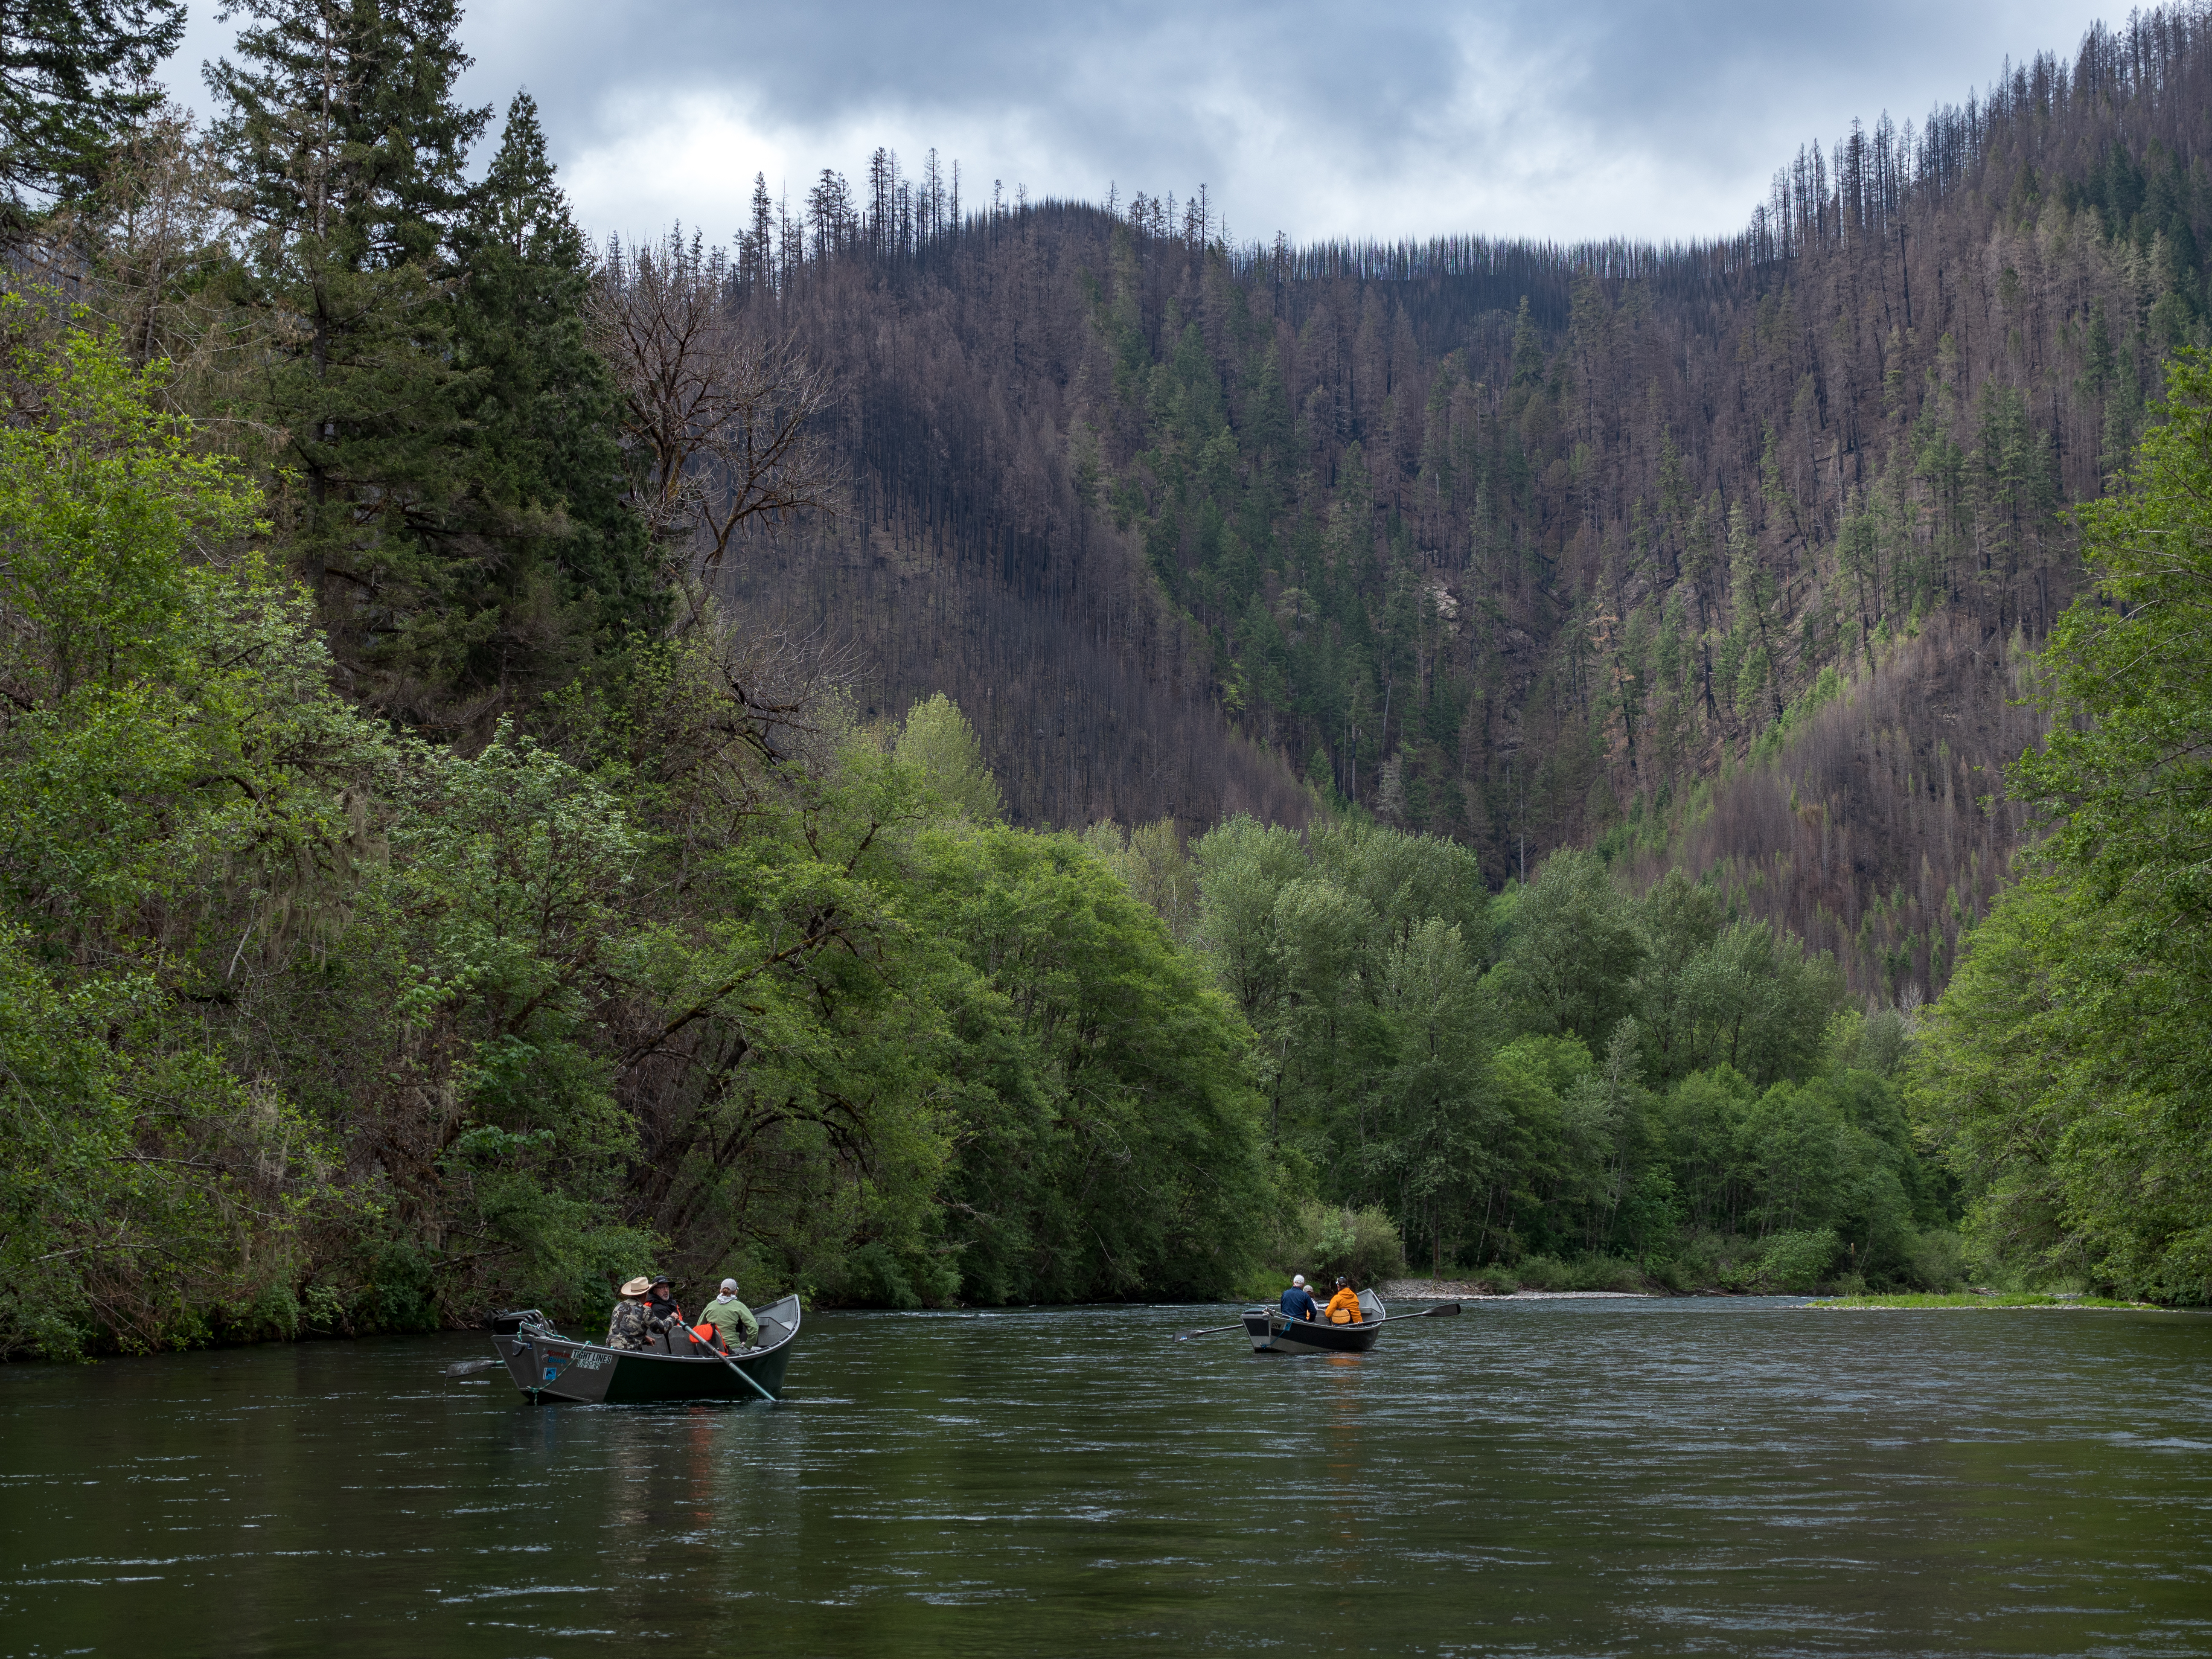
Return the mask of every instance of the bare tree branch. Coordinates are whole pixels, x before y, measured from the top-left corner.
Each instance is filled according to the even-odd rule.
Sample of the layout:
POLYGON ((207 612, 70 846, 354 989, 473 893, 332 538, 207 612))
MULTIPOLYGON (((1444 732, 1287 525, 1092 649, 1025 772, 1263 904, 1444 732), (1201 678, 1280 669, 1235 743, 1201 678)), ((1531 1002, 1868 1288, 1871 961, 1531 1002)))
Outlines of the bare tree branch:
POLYGON ((634 467, 633 501, 665 546, 682 550, 688 575, 704 580, 719 569, 738 529, 753 520, 777 525, 809 511, 833 517, 842 480, 819 428, 834 399, 828 375, 805 360, 788 334, 764 335, 734 306, 725 254, 676 229, 650 246, 611 246, 595 287, 591 316, 599 348, 612 366, 623 398, 623 437, 634 467))

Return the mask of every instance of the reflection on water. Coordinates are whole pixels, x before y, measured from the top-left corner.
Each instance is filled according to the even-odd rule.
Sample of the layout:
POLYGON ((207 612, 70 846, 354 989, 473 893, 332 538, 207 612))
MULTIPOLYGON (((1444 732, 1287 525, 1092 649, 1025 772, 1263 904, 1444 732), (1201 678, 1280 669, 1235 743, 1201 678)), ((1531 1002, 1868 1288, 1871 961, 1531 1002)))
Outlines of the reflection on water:
POLYGON ((567 1655, 604 1652, 613 1637, 694 1655, 1191 1653, 1262 1650, 1439 1654, 2212 1653, 2212 1319, 2083 1312, 1837 1314, 1752 1302, 1472 1304, 1462 1319, 1399 1328, 1367 1356, 1254 1357, 1237 1334, 1174 1342, 1213 1309, 819 1316, 807 1323, 782 1407, 529 1407, 504 1381, 447 1382, 440 1366, 482 1350, 465 1336, 331 1344, 0 1372, 0 1650, 9 1654, 567 1655))

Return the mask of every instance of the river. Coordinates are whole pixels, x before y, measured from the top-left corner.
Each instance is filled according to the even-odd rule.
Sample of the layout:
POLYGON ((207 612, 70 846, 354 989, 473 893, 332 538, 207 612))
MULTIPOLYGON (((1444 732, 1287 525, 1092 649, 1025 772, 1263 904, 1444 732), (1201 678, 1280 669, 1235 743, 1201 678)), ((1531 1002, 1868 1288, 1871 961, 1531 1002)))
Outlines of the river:
POLYGON ((2204 1654, 2212 1651, 2212 1317, 2087 1310, 1840 1313, 1773 1300, 1476 1302, 1463 1317, 1395 1326, 1367 1357, 1255 1358, 1234 1334, 1175 1341, 1176 1330, 1224 1320, 1211 1306, 810 1317, 779 1407, 531 1407, 504 1379, 446 1381, 441 1366, 486 1351, 469 1335, 303 1344, 0 1372, 0 1650, 10 1655, 562 1656, 607 1653, 627 1638, 665 1655, 1474 1654, 2204 1654))

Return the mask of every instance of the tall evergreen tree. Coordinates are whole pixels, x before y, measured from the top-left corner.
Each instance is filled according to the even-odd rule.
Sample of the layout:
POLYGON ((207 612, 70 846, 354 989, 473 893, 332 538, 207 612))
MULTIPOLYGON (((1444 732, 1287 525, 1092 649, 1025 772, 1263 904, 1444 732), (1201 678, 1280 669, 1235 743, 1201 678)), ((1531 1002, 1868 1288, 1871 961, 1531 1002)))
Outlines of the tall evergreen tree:
POLYGON ((275 434, 270 461, 295 481, 279 501, 286 538, 318 599, 338 659, 357 677, 356 689, 403 719, 450 723, 463 699, 485 691, 483 659, 507 619, 483 590, 483 550, 453 510, 465 491, 455 431, 482 372, 459 368, 452 356, 451 236, 466 204, 465 155, 490 113, 459 106, 452 86, 469 62, 456 40, 457 0, 240 0, 253 24, 240 34, 237 58, 210 67, 207 82, 225 110, 213 132, 232 174, 234 205, 257 230, 239 273, 238 299, 261 343, 259 378, 238 412, 275 434))
POLYGON ((159 100, 159 90, 150 83, 154 67, 173 49, 185 25, 183 0, 21 0, 0 9, 0 232, 18 233, 30 222, 40 199, 73 196, 96 176, 101 159, 122 131, 159 100))
POLYGON ((665 618, 665 596, 645 524, 623 503, 626 483, 617 432, 618 395, 608 367, 589 343, 584 310, 591 279, 587 249, 557 183, 533 100, 525 92, 512 101, 501 143, 455 240, 465 274, 457 298, 455 358, 465 379, 471 446, 466 497, 482 537, 505 550, 494 562, 511 611, 536 620, 534 663, 510 654, 496 665, 503 674, 556 672, 592 638, 611 645, 630 630, 652 630, 665 618))

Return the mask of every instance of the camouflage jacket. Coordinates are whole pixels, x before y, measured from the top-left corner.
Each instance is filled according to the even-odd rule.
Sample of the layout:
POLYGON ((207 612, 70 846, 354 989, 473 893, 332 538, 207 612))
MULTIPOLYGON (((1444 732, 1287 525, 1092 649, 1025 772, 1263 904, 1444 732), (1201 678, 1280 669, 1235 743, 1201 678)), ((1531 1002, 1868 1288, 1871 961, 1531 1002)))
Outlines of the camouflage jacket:
POLYGON ((605 1346, 616 1349, 638 1351, 646 1349, 651 1342, 651 1318, 642 1301, 626 1297, 617 1302, 612 1315, 605 1346))

